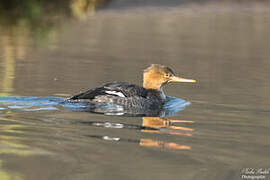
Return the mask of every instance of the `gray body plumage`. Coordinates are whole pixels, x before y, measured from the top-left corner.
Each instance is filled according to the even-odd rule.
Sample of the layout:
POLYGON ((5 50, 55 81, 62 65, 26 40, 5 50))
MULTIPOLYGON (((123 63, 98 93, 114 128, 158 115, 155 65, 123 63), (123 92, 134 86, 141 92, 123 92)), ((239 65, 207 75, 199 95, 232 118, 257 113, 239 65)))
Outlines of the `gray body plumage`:
POLYGON ((140 86, 135 85, 124 82, 112 82, 114 83, 109 83, 97 88, 88 90, 88 91, 78 94, 68 99, 68 101, 75 101, 95 103, 111 103, 122 106, 127 109, 155 109, 161 109, 165 101, 164 95, 162 91, 156 90, 146 89, 140 86))

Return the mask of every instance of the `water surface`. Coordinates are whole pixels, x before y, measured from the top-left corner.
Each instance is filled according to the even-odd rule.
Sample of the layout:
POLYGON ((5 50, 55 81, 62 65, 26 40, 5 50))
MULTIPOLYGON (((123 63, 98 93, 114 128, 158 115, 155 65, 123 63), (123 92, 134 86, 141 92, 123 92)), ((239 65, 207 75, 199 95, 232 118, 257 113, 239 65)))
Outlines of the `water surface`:
POLYGON ((134 3, 119 0, 108 3, 100 10, 83 15, 77 12, 77 19, 53 15, 54 21, 45 26, 33 24, 35 28, 24 21, 7 26, 6 22, 0 25, 0 124, 0 179, 128 179, 231 179, 241 179, 242 168, 270 168, 269 149, 270 84, 269 77, 270 66, 269 15, 268 3, 256 3, 222 4, 210 3, 189 3, 185 1, 171 1, 167 3, 148 1, 147 5, 140 2, 134 3), (145 117, 111 116, 77 111, 58 105, 59 101, 76 93, 116 80, 142 84, 142 70, 152 63, 168 64, 181 76, 198 80, 197 84, 171 84, 164 89, 167 95, 183 99, 191 104, 172 116, 160 117, 145 117), (29 102, 17 101, 12 97, 25 97, 29 102))

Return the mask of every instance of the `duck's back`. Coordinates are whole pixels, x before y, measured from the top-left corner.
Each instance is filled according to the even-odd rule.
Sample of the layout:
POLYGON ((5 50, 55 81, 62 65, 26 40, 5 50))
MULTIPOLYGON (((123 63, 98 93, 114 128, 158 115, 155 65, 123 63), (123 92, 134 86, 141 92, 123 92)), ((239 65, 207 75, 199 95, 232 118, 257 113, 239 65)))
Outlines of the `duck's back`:
POLYGON ((88 90, 88 91, 78 94, 70 98, 69 100, 76 101, 102 102, 108 102, 127 107, 146 108, 155 108, 158 106, 162 105, 163 101, 160 97, 159 92, 153 90, 149 90, 144 88, 143 87, 128 83, 124 82, 114 82, 112 83, 108 83, 100 87, 88 90))

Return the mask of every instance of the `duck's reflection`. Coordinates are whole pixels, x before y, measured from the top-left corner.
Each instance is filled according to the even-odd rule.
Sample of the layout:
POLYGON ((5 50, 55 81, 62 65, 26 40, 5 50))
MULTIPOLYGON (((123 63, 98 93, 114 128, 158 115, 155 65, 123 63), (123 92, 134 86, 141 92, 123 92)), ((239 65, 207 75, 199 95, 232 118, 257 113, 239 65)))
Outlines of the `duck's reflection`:
MULTIPOLYGON (((157 129, 157 130, 144 129, 143 132, 158 133, 165 133, 175 135, 193 136, 192 135, 192 131, 195 129, 183 126, 177 126, 172 124, 177 123, 194 123, 194 121, 182 120, 176 120, 168 119, 157 117, 143 117, 142 126, 147 127, 149 127, 157 129)), ((178 144, 173 142, 167 142, 158 140, 146 139, 141 139, 140 142, 140 146, 145 146, 161 148, 166 149, 170 149, 187 150, 191 149, 191 146, 178 144)))
POLYGON ((186 150, 190 150, 191 148, 191 146, 186 145, 182 145, 175 143, 172 142, 158 141, 150 139, 141 139, 140 142, 140 146, 146 146, 160 148, 165 149, 169 149, 186 150))
POLYGON ((158 132, 157 130, 153 130, 147 129, 141 131, 148 132, 157 133, 161 133, 165 131, 165 133, 169 134, 182 135, 188 136, 192 136, 192 134, 193 128, 186 127, 182 126, 177 126, 173 124, 178 123, 194 123, 194 121, 186 120, 175 120, 157 117, 143 117, 142 120, 142 126, 145 127, 150 127, 156 129, 158 129, 158 132))
MULTIPOLYGON (((139 125, 124 123, 106 122, 102 121, 98 122, 97 121, 93 121, 75 122, 80 124, 98 127, 120 129, 129 129, 138 130, 144 133, 154 133, 161 134, 176 135, 188 137, 192 136, 194 129, 192 128, 194 121, 188 120, 179 120, 171 119, 168 117, 175 115, 191 103, 182 99, 171 97, 167 97, 167 101, 163 109, 159 109, 155 111, 151 110, 151 111, 143 109, 127 109, 119 111, 117 107, 109 105, 104 105, 98 106, 93 108, 83 104, 79 107, 78 104, 64 104, 64 106, 76 111, 86 111, 94 113, 98 113, 106 115, 121 116, 131 116, 142 117, 142 123, 139 125)), ((191 146, 174 142, 159 140, 148 138, 144 138, 136 139, 117 137, 106 135, 105 136, 87 135, 87 137, 95 138, 104 140, 108 141, 127 142, 131 142, 139 144, 140 146, 151 147, 166 149, 188 150, 191 149, 191 146)))
MULTIPOLYGON (((87 121, 78 123, 82 124, 86 124, 91 126, 107 128, 124 129, 130 129, 139 130, 145 133, 151 133, 168 134, 173 135, 192 136, 192 132, 195 130, 191 127, 185 127, 188 125, 194 123, 194 121, 182 120, 177 120, 167 119, 159 117, 142 117, 142 125, 138 125, 122 123, 100 122, 91 122, 87 121)), ((188 145, 179 144, 174 142, 169 142, 160 140, 156 140, 148 138, 134 139, 123 138, 110 136, 103 136, 87 135, 87 137, 95 138, 104 140, 109 141, 136 143, 141 146, 159 148, 163 149, 167 149, 188 150, 192 147, 188 145)))

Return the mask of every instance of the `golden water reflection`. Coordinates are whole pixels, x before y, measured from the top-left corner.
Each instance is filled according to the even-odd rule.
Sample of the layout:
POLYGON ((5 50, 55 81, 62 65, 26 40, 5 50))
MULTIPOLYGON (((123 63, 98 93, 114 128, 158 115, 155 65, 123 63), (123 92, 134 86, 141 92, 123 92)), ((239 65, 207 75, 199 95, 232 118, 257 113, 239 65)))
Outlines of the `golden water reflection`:
MULTIPOLYGON (((16 120, 11 120, 10 118, 0 117, 0 124, 1 122, 0 129, 0 155, 3 154, 10 154, 22 156, 26 156, 31 155, 37 152, 37 151, 27 145, 23 143, 23 138, 18 136, 18 135, 23 133, 23 131, 21 129, 25 128, 25 125, 21 124, 17 124, 20 123, 16 120)), ((8 113, 9 116, 13 115, 11 114, 13 113, 8 113)))
POLYGON ((4 161, 0 160, 0 179, 3 180, 19 180, 23 179, 21 175, 18 173, 8 171, 8 172, 3 169, 2 166, 3 162, 4 161))
MULTIPOLYGON (((19 173, 15 171, 9 170, 6 169, 4 165, 6 162, 5 158, 8 156, 22 157, 26 157, 36 155, 50 154, 50 153, 44 150, 27 145, 25 142, 26 139, 18 135, 24 133, 22 129, 26 127, 25 125, 16 123, 20 123, 15 120, 11 120, 10 118, 0 117, 0 171, 0 179, 3 180, 19 180, 23 179, 23 176, 19 173)), ((8 113, 10 117, 12 113, 8 113)))
MULTIPOLYGON (((192 136, 192 134, 191 132, 195 129, 179 126, 174 126, 173 123, 194 123, 194 121, 186 120, 176 120, 168 119, 157 117, 143 117, 143 120, 142 125, 146 127, 157 128, 155 129, 167 128, 173 130, 181 130, 181 132, 167 132, 170 134, 183 135, 188 136, 192 136)), ((148 130, 142 130, 145 132, 156 132, 158 131, 148 130)), ((158 132, 160 132, 159 130, 158 132)))
POLYGON ((175 143, 172 142, 158 141, 150 139, 141 139, 140 142, 140 146, 146 146, 160 148, 165 149, 169 149, 186 150, 190 150, 191 148, 191 146, 186 145, 182 145, 175 143))
POLYGON ((1 65, 0 63, 1 75, 2 78, 0 79, 1 87, 1 95, 7 96, 11 94, 8 94, 13 91, 13 84, 15 64, 14 59, 13 49, 9 37, 3 36, 5 37, 0 37, 2 48, 3 46, 3 62, 1 65))
MULTIPOLYGON (((142 120, 142 125, 143 127, 154 128, 152 129, 143 129, 142 132, 153 133, 164 133, 172 135, 192 136, 192 132, 195 130, 192 128, 185 127, 183 126, 177 126, 172 124, 177 123, 194 123, 194 121, 186 120, 176 120, 168 119, 157 117, 143 117, 142 120)), ((160 148, 169 149, 186 150, 190 150, 192 146, 186 145, 182 145, 172 142, 167 142, 158 140, 146 139, 141 139, 140 142, 140 146, 144 146, 160 148)))

